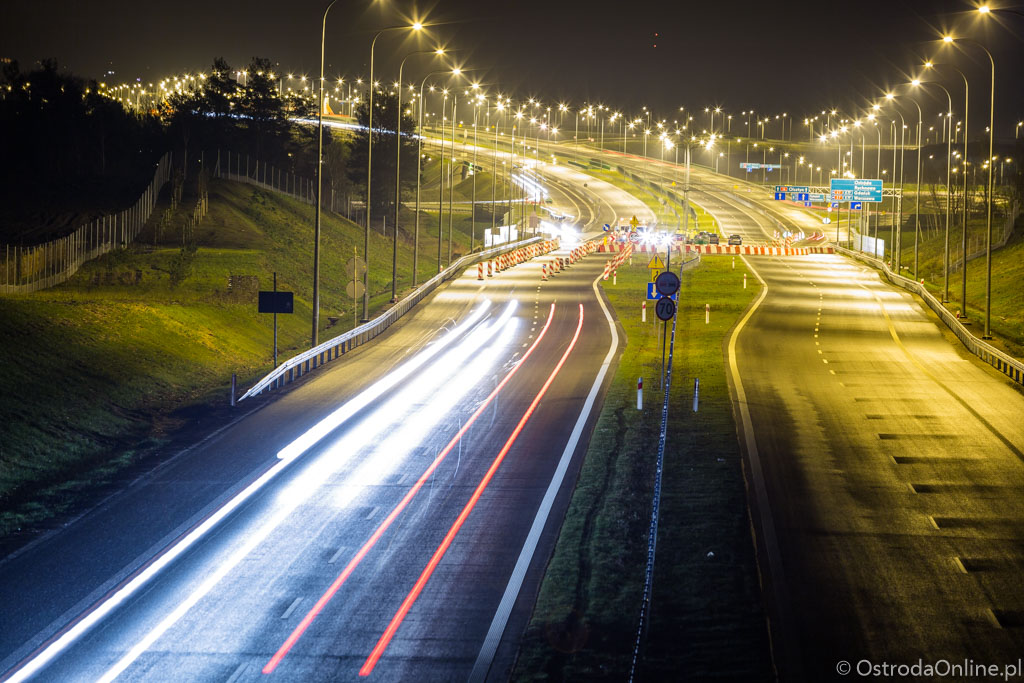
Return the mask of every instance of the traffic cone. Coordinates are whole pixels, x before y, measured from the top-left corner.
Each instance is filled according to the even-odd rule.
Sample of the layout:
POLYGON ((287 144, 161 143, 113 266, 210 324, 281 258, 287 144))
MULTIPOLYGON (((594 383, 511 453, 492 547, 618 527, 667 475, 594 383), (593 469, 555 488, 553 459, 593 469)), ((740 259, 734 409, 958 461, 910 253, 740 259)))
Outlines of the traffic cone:
POLYGON ((478 280, 483 280, 485 279, 483 273, 483 263, 481 262, 482 263, 478 263, 478 280))

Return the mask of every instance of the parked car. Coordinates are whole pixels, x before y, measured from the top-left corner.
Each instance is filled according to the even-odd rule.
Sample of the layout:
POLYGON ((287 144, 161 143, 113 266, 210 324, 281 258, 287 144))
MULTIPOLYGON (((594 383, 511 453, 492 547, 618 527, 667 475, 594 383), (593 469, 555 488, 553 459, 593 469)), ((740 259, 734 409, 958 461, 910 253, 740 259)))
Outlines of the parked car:
POLYGON ((719 235, 716 233, 711 233, 709 236, 709 244, 717 245, 721 243, 720 242, 719 235))
POLYGON ((734 246, 742 245, 742 238, 739 234, 734 234, 729 236, 728 241, 728 245, 736 245, 734 246))

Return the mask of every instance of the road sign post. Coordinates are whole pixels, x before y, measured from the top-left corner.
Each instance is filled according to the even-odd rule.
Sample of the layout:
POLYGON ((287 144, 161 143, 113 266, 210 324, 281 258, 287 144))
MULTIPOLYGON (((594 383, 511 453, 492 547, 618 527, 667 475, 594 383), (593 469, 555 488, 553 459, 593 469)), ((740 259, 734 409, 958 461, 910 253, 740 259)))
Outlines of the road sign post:
POLYGON ((274 333, 273 346, 273 353, 274 367, 277 368, 278 347, 277 313, 293 314, 293 292, 277 292, 276 271, 273 275, 273 291, 259 291, 258 296, 258 313, 272 313, 274 333))

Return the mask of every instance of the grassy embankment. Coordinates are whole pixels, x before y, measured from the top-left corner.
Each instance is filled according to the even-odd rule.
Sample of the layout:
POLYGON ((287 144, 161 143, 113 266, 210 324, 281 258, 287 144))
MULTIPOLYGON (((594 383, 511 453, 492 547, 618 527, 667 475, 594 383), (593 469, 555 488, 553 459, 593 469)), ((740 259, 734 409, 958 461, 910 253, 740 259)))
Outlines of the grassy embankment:
MULTIPOLYGON (((0 298, 0 356, 8 389, 0 394, 0 538, 47 523, 85 504, 97 489, 162 449, 184 421, 181 412, 226 404, 231 374, 237 372, 241 388, 272 368, 272 316, 256 313, 256 290, 271 288, 273 271, 278 273, 278 289, 295 292, 295 314, 278 316, 280 357, 284 359, 309 346, 311 318, 313 208, 284 196, 224 180, 210 186, 210 213, 195 230, 195 256, 182 255, 181 226, 194 201, 187 198, 158 239, 153 234, 167 204, 160 204, 137 244, 85 264, 68 283, 29 295, 0 298), (234 291, 228 292, 229 275, 255 276, 234 291)), ((325 211, 322 220, 321 263, 321 341, 350 328, 358 310, 346 293, 345 261, 363 248, 363 228, 325 211)), ((391 289, 391 238, 370 232, 371 316, 387 307, 391 289)), ((437 272, 436 211, 421 216, 419 282, 437 272)), ((400 294, 411 286, 411 211, 405 211, 398 262, 400 294)), ((467 252, 469 214, 455 217, 454 254, 467 252)), ((481 209, 477 221, 489 226, 490 214, 481 209)))
MULTIPOLYGON (((662 502, 651 617, 640 675, 642 679, 701 678, 770 679, 771 665, 748 516, 741 459, 726 381, 723 354, 724 337, 758 291, 755 278, 744 291, 742 266, 732 271, 729 260, 708 258, 701 266, 683 273, 670 402, 662 502), (701 380, 699 412, 692 412, 694 378, 701 380), (704 303, 712 305, 711 325, 704 323, 704 303)), ((649 272, 639 260, 634 266, 619 267, 619 285, 603 284, 628 339, 588 450, 512 676, 514 680, 623 680, 628 673, 639 613, 660 417, 661 393, 655 390, 661 361, 660 322, 641 323, 639 311, 649 272), (636 378, 645 377, 644 410, 636 411, 636 378)))

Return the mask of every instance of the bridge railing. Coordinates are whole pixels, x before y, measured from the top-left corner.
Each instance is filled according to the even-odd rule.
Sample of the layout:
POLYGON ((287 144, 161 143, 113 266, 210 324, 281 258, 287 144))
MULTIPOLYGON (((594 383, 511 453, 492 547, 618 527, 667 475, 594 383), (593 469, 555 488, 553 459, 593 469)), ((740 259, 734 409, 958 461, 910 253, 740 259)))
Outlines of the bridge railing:
POLYGON ((456 276, 462 269, 471 264, 530 245, 545 242, 543 237, 533 237, 519 242, 504 244, 482 251, 463 256, 398 302, 387 311, 376 318, 343 333, 284 362, 257 382, 238 399, 240 401, 291 382, 319 366, 371 340, 384 331, 444 282, 456 276))
POLYGON ((963 324, 937 299, 920 283, 895 273, 883 261, 855 251, 837 247, 837 252, 858 260, 879 270, 888 281, 895 285, 920 296, 965 346, 969 351, 1018 383, 1024 384, 1024 362, 1009 355, 971 334, 963 324))

